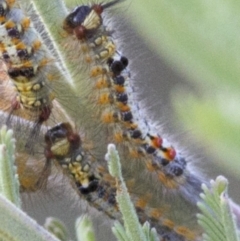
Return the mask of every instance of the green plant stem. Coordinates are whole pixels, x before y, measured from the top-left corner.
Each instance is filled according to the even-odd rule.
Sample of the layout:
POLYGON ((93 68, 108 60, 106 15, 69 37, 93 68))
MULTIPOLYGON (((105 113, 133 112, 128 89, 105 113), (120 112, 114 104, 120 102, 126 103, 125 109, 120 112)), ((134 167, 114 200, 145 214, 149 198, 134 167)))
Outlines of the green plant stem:
POLYGON ((15 139, 13 138, 13 134, 12 130, 7 130, 7 126, 3 126, 0 131, 0 193, 4 196, 10 201, 14 203, 15 205, 19 207, 21 206, 21 202, 19 196, 19 183, 18 178, 16 174, 15 157, 15 139))
POLYGON ((9 201, 4 197, 0 194, 0 218, 1 222, 0 229, 0 240, 9 241, 25 241, 29 240, 36 241, 60 241, 52 235, 43 228, 37 224, 37 223, 9 201))
POLYGON ((108 161, 109 167, 109 171, 112 176, 116 178, 117 184, 117 194, 116 199, 118 203, 119 207, 120 210, 123 216, 124 225, 126 230, 126 233, 129 238, 129 240, 134 241, 143 241, 145 240, 145 236, 141 226, 139 223, 137 215, 135 211, 135 209, 132 203, 125 183, 122 176, 120 160, 118 153, 115 147, 115 145, 109 143, 108 148, 108 152, 106 156, 106 158, 108 161))

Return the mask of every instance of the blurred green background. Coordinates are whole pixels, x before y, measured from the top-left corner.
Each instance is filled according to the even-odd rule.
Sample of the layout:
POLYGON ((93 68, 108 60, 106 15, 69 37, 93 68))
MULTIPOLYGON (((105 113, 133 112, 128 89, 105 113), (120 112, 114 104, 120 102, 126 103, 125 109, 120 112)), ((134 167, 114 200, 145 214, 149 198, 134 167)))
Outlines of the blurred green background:
MULTIPOLYGON (((161 124, 163 131, 168 138, 179 146, 202 172, 213 179, 218 175, 224 175, 230 180, 230 195, 236 202, 240 203, 239 181, 240 169, 240 69, 240 2, 235 0, 196 0, 192 1, 186 0, 127 0, 117 6, 110 16, 115 31, 114 35, 118 41, 122 52, 129 59, 134 81, 139 98, 147 109, 147 118, 161 124)), ((66 3, 71 9, 78 4, 82 4, 82 1, 70 0, 66 3)), ((77 213, 73 210, 69 216, 73 219, 72 212, 77 213)), ((64 213, 64 220, 68 214, 64 213)))

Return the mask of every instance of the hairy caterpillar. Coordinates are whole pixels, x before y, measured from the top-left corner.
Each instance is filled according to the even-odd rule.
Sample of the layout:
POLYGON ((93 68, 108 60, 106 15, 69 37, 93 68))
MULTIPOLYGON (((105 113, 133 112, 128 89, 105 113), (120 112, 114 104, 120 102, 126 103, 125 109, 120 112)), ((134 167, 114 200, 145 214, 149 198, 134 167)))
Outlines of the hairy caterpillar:
POLYGON ((195 204, 198 197, 202 180, 198 176, 194 176, 188 166, 186 159, 165 139, 161 136, 151 122, 144 116, 135 96, 133 84, 131 78, 131 73, 128 67, 128 59, 121 54, 113 35, 114 31, 106 24, 102 15, 104 11, 122 1, 114 1, 104 4, 100 4, 84 5, 76 7, 64 20, 63 27, 68 34, 75 40, 75 47, 78 43, 80 50, 78 54, 89 68, 89 78, 88 82, 89 90, 89 103, 92 104, 95 118, 100 120, 99 125, 104 125, 108 134, 108 141, 118 143, 123 156, 131 167, 131 160, 138 160, 145 165, 145 171, 156 178, 163 189, 172 190, 178 192, 191 203, 195 204))
MULTIPOLYGON (((45 150, 46 160, 46 170, 50 165, 54 161, 63 168, 72 179, 75 185, 75 189, 79 192, 81 198, 86 199, 90 205, 104 213, 112 219, 121 221, 121 213, 119 212, 115 198, 116 192, 115 180, 109 175, 107 169, 102 161, 94 159, 82 146, 82 141, 78 133, 73 131, 72 126, 68 123, 61 123, 46 132, 45 138, 46 146, 45 150)), ((165 211, 163 207, 161 209, 148 207, 148 194, 140 198, 131 193, 131 197, 135 205, 140 222, 143 223, 148 220, 153 228, 154 226, 163 240, 167 239, 174 240, 195 240, 197 235, 193 232, 182 226, 175 226, 174 222, 165 218, 164 213, 165 211)))
MULTIPOLYGON (((60 98, 66 106, 67 96, 63 94, 63 88, 67 88, 63 81, 59 67, 55 59, 45 45, 42 38, 33 25, 30 17, 26 16, 27 9, 22 8, 23 3, 16 1, 0 1, 1 14, 0 18, 1 22, 0 29, 0 55, 5 64, 6 73, 5 78, 1 80, 0 109, 10 113, 5 123, 11 126, 18 124, 12 122, 12 117, 15 115, 31 121, 29 127, 32 130, 27 137, 24 132, 21 137, 26 137, 26 146, 32 153, 33 145, 32 140, 38 137, 42 124, 48 121, 48 124, 54 121, 57 116, 64 118, 65 114, 61 109, 59 103, 55 100, 60 98)), ((19 118, 18 123, 21 129, 21 122, 19 118)))

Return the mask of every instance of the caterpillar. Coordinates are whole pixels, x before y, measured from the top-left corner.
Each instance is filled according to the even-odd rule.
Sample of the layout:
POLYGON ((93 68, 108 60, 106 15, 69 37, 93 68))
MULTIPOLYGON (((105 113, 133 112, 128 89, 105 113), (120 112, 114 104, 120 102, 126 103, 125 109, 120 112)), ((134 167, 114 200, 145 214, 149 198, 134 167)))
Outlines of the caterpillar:
MULTIPOLYGON (((42 38, 33 25, 30 17, 26 16, 27 9, 23 9, 21 2, 12 0, 0 1, 0 55, 2 60, 5 64, 5 69, 7 74, 5 78, 1 80, 0 109, 9 113, 6 124, 13 127, 12 120, 13 114, 22 118, 27 119, 31 121, 29 127, 32 130, 28 137, 22 132, 22 137, 26 137, 26 148, 33 153, 33 140, 37 139, 42 125, 47 121, 50 123, 54 121, 55 116, 60 116, 65 119, 65 113, 61 110, 59 102, 56 100, 59 96, 64 103, 67 99, 62 90, 66 87, 63 82, 61 74, 56 60, 51 53, 46 47, 42 38), (54 118, 50 121, 50 116, 54 118), (55 105, 59 107, 54 108, 55 105)), ((19 125, 21 129, 21 122, 20 118, 18 122, 13 125, 19 125)))
MULTIPOLYGON (((47 131, 45 135, 45 141, 46 145, 45 149, 46 163, 46 170, 54 162, 63 168, 71 178, 81 198, 83 198, 88 201, 89 205, 103 212, 112 219, 121 221, 121 213, 119 212, 115 198, 116 192, 116 185, 115 181, 108 173, 103 161, 95 160, 88 151, 83 148, 81 139, 79 134, 73 130, 71 124, 67 123, 60 123, 47 131)), ((138 198, 131 192, 131 197, 135 205, 140 222, 143 223, 147 220, 149 221, 152 227, 155 227, 162 240, 196 240, 196 234, 193 232, 182 226, 175 226, 173 221, 164 218, 164 211, 156 208, 151 208, 147 206, 147 198, 138 198)))
MULTIPOLYGON (((129 60, 124 56, 121 53, 114 38, 114 31, 107 25, 103 15, 109 8, 122 1, 117 0, 101 4, 83 5, 76 7, 65 19, 63 23, 63 28, 67 34, 67 42, 71 38, 75 40, 74 48, 78 45, 80 50, 78 54, 83 60, 89 71, 89 77, 88 84, 90 87, 88 98, 93 110, 93 117, 100 120, 99 126, 104 126, 107 135, 107 141, 117 143, 118 147, 126 165, 136 167, 131 160, 140 161, 138 165, 145 164, 144 172, 147 173, 159 183, 158 187, 164 193, 177 193, 181 195, 189 202, 193 205, 195 205, 201 191, 201 184, 203 181, 200 176, 192 172, 189 167, 187 160, 163 137, 149 120, 145 118, 135 96, 134 89, 128 64, 129 60)), ((70 50, 72 46, 68 46, 70 50)))

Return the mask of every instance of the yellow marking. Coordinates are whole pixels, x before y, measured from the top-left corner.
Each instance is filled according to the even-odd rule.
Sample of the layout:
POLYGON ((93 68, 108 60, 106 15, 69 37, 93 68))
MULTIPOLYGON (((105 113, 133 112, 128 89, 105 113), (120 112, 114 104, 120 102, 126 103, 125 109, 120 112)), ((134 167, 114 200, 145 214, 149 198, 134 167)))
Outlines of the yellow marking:
POLYGON ((70 148, 70 144, 68 140, 66 139, 62 139, 64 140, 60 140, 55 143, 57 144, 54 144, 51 148, 52 153, 55 155, 64 156, 68 155, 69 150, 70 148))
POLYGON ((163 184, 165 186, 168 188, 173 189, 177 189, 179 186, 175 180, 166 176, 164 173, 159 171, 158 173, 158 177, 159 179, 163 184))
POLYGON ((37 40, 33 42, 33 47, 34 51, 36 51, 40 48, 42 44, 41 41, 37 40))
POLYGON ((87 163, 83 168, 84 173, 85 172, 89 172, 90 168, 90 167, 87 163))
POLYGON ((70 163, 69 165, 69 169, 73 175, 74 175, 78 176, 81 171, 82 167, 80 164, 81 163, 73 162, 75 163, 70 163))
POLYGON ((41 66, 41 67, 45 66, 55 60, 47 58, 43 58, 40 62, 39 66, 41 66))
POLYGON ((31 103, 30 101, 30 105, 34 105, 36 107, 40 107, 42 105, 41 101, 37 100, 37 101, 31 103))
POLYGON ((12 45, 17 45, 20 41, 20 39, 16 38, 14 38, 10 41, 12 41, 12 45))
POLYGON ((150 217, 151 217, 157 220, 158 220, 162 217, 163 213, 161 210, 154 208, 151 210, 150 217))
POLYGON ((106 45, 104 49, 99 52, 101 53, 99 53, 94 57, 97 59, 107 59, 111 57, 115 54, 116 48, 115 44, 111 41, 109 41, 106 45))
POLYGON ((146 163, 146 167, 148 171, 152 172, 157 170, 157 167, 153 165, 151 159, 147 159, 149 160, 146 160, 145 165, 146 163))
POLYGON ((8 29, 12 28, 16 26, 14 22, 10 20, 5 23, 5 27, 8 29))
POLYGON ((101 77, 103 78, 100 78, 96 81, 95 86, 97 89, 100 89, 109 87, 109 83, 107 78, 105 77, 101 77))
POLYGON ((21 42, 16 45, 16 49, 20 50, 21 48, 21 50, 26 48, 26 45, 22 42, 21 42))
POLYGON ((147 206, 149 199, 149 197, 143 197, 145 198, 141 198, 136 201, 135 206, 139 208, 143 209, 147 206))
POLYGON ((29 81, 29 79, 27 77, 23 76, 17 76, 19 77, 14 77, 14 79, 12 79, 16 85, 19 83, 28 83, 29 81))
POLYGON ((115 132, 114 135, 114 140, 118 143, 122 143, 124 139, 121 131, 117 132, 115 132))
POLYGON ((103 36, 99 36, 95 38, 93 42, 88 45, 93 48, 93 47, 97 47, 98 46, 103 45, 103 43, 107 42, 108 38, 106 35, 101 35, 103 36))
POLYGON ((168 219, 164 219, 162 222, 162 224, 170 229, 173 229, 175 225, 174 222, 168 219))
POLYGON ((27 68, 34 67, 31 61, 26 61, 26 62, 16 65, 14 65, 14 67, 19 69, 22 68, 27 68))
POLYGON ((178 226, 174 229, 175 231, 175 232, 185 237, 189 240, 196 240, 196 235, 191 231, 187 228, 183 226, 178 226))
POLYGON ((114 115, 110 112, 111 113, 104 113, 101 118, 101 120, 105 123, 114 123, 116 120, 116 118, 112 116, 114 115))
POLYGON ((108 50, 106 49, 102 51, 94 57, 97 59, 105 59, 111 56, 108 50))
POLYGON ((6 47, 5 47, 4 43, 1 42, 0 44, 0 48, 1 52, 5 51, 6 47))
POLYGON ((85 19, 82 25, 83 26, 88 30, 97 29, 101 24, 101 18, 93 9, 85 19))
POLYGON ((7 4, 9 7, 10 8, 14 5, 16 1, 14 0, 7 0, 7 2, 6 0, 7 4))
MULTIPOLYGON (((17 87, 17 90, 23 94, 26 94, 34 96, 39 95, 39 91, 38 93, 33 92, 36 91, 40 89, 42 89, 40 84, 35 84, 30 81, 26 82, 28 83, 24 83, 14 82, 16 87, 17 87)), ((45 93, 41 94, 44 95, 44 94, 45 93)))
POLYGON ((36 91, 41 89, 41 85, 39 84, 35 84, 31 87, 30 91, 32 88, 32 90, 36 91))
POLYGON ((6 22, 4 21, 6 20, 5 16, 0 16, 0 23, 6 22))
POLYGON ((125 92, 125 87, 124 86, 116 85, 114 87, 116 91, 116 92, 121 93, 125 92))
POLYGON ((28 29, 30 25, 31 21, 30 22, 30 18, 26 17, 22 20, 21 24, 24 30, 28 29))
POLYGON ((32 86, 29 82, 30 85, 28 87, 28 84, 16 83, 18 84, 15 84, 18 92, 20 92, 20 93, 25 95, 28 94, 32 94, 33 96, 37 95, 34 93, 33 94, 31 90, 32 86), (21 86, 19 85, 21 84, 21 86))
POLYGON ((82 186, 87 187, 88 187, 89 183, 89 176, 88 172, 86 172, 82 171, 82 167, 79 163, 73 162, 75 163, 70 163, 68 167, 71 173, 74 177, 75 180, 79 182, 82 186))
POLYGON ((137 124, 133 123, 130 121, 122 121, 123 124, 125 128, 132 129, 136 129, 137 124))
POLYGON ((101 66, 96 66, 92 68, 90 73, 90 77, 95 77, 99 75, 102 75, 107 73, 107 70, 101 66))
POLYGON ((110 97, 109 94, 110 93, 104 93, 100 95, 98 99, 98 104, 104 105, 105 104, 110 104, 112 102, 110 97))
POLYGON ((118 107, 120 111, 125 111, 123 112, 127 111, 130 111, 131 110, 130 106, 126 105, 121 102, 117 102, 117 107, 118 107))
POLYGON ((137 159, 141 158, 142 156, 138 149, 136 148, 129 148, 129 153, 132 158, 137 159))

